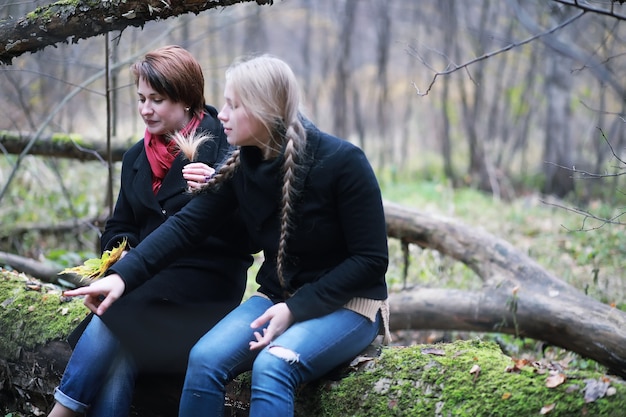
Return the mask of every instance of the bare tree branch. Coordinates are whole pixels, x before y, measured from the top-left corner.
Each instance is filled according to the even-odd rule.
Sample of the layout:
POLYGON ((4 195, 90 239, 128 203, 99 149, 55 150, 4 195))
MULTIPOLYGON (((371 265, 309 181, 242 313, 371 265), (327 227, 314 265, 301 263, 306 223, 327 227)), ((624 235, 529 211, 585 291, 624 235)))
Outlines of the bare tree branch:
MULTIPOLYGON (((626 93, 624 89, 622 80, 610 73, 606 66, 602 65, 576 44, 563 42, 554 36, 542 36, 541 40, 550 48, 562 55, 578 62, 593 63, 587 66, 590 72, 600 81, 608 84, 615 92, 618 96, 623 97, 626 93)), ((507 0, 515 11, 519 21, 526 27, 529 32, 534 33, 541 31, 542 29, 535 19, 529 16, 521 7, 519 0, 507 0)))
MULTIPOLYGON (((569 207, 559 204, 542 201, 542 203, 572 212, 583 216, 582 226, 576 231, 589 231, 599 229, 608 224, 626 226, 626 222, 619 220, 623 217, 626 217, 626 211, 622 211, 615 215, 609 218, 604 217, 600 217, 586 210, 573 207, 569 207), (597 226, 589 227, 586 225, 588 220, 596 220, 602 223, 597 226)), ((552 164, 566 170, 570 170, 573 174, 575 179, 599 179, 613 177, 618 177, 626 174, 626 162, 617 154, 612 145, 602 130, 598 128, 604 140, 609 147, 614 158, 625 166, 622 171, 614 173, 607 173, 601 174, 588 172, 583 170, 579 170, 574 167, 570 168, 556 164, 552 164)))
MULTIPOLYGON (((565 27, 584 15, 587 11, 581 11, 581 12, 550 29, 540 33, 538 33, 520 42, 512 43, 500 49, 484 54, 461 65, 451 64, 448 65, 448 69, 436 72, 432 80, 425 91, 421 92, 419 88, 413 83, 418 95, 423 96, 428 95, 439 76, 448 75, 462 69, 468 69, 469 66, 492 57, 529 43, 544 36, 551 34, 565 27)), ((409 54, 421 60, 422 60, 418 53, 413 49, 410 48, 409 54)))
POLYGON ((575 0, 552 0, 558 3, 576 8, 584 11, 607 16, 613 17, 620 20, 626 20, 626 14, 620 13, 616 11, 616 7, 621 7, 625 0, 608 0, 604 2, 610 4, 606 7, 598 6, 599 7, 593 6, 587 1, 575 0), (616 2, 620 4, 620 6, 616 6, 616 2))
MULTIPOLYGON (((626 212, 621 212, 614 216, 610 218, 605 218, 595 215, 588 211, 573 207, 569 207, 564 205, 548 202, 544 200, 541 200, 543 204, 549 205, 555 207, 581 215, 583 218, 582 224, 580 228, 576 229, 576 231, 590 231, 599 229, 603 227, 608 224, 617 225, 626 225, 625 222, 620 221, 620 218, 626 215, 626 212), (588 220, 596 220, 602 223, 597 226, 588 227, 586 224, 588 220)), ((571 231, 573 230, 564 226, 567 230, 571 231)))
MULTIPOLYGON (((86 89, 89 85, 102 77, 106 76, 106 70, 102 69, 77 86, 70 92, 57 104, 51 110, 35 133, 30 138, 28 144, 24 147, 12 168, 10 175, 0 193, 0 202, 8 190, 20 166, 23 159, 29 154, 31 149, 40 138, 46 128, 59 111, 60 112, 70 99, 86 89)), ((109 68, 110 71, 115 70, 130 63, 139 55, 149 50, 154 42, 144 47, 134 55, 118 62, 109 68)), ((165 32, 154 41, 156 42, 169 35, 169 30, 165 32)), ((0 61, 2 56, 0 52, 0 61)))

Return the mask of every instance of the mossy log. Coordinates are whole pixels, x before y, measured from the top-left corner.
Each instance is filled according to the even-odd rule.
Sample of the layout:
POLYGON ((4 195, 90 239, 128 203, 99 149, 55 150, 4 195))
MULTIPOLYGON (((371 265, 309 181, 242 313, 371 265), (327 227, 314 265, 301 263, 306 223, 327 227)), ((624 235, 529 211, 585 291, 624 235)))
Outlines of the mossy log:
POLYGON ((484 282, 479 291, 466 291, 451 289, 421 288, 390 295, 391 329, 432 329, 506 333, 541 340, 579 354, 600 363, 622 378, 626 377, 626 313, 590 297, 547 271, 533 260, 504 240, 476 228, 471 228, 455 220, 418 211, 412 208, 385 202, 385 212, 389 237, 400 239, 405 244, 414 244, 437 251, 467 265, 484 282))
MULTIPOLYGON (((9 154, 19 155, 27 150, 29 155, 46 157, 63 158, 67 158, 82 161, 108 161, 107 146, 104 140, 86 139, 74 134, 65 135, 57 134, 46 136, 37 137, 32 133, 0 131, 0 143, 2 143, 3 151, 9 154)), ((135 139, 127 139, 126 144, 113 146, 110 150, 111 162, 117 162, 121 161, 124 153, 135 139)))
MULTIPOLYGON (((370 416, 534 416, 551 409, 550 416, 619 416, 626 406, 626 386, 623 380, 597 371, 568 370, 565 363, 544 363, 520 361, 504 355, 496 344, 476 339, 443 344, 402 347, 375 347, 356 358, 350 365, 319 381, 305 386, 297 394, 296 415, 301 417, 370 416)), ((53 389, 58 383, 71 352, 64 339, 87 312, 79 299, 65 299, 56 285, 41 283, 23 274, 0 270, 0 409, 0 413, 29 416, 47 412, 51 406, 53 389)), ((176 415, 180 380, 158 379, 142 379, 136 394, 133 416, 163 417, 176 415)), ((249 399, 249 377, 245 374, 228 386, 227 415, 241 417, 248 415, 249 399)))
POLYGON ((150 21, 162 20, 188 13, 197 14, 205 10, 224 7, 243 2, 255 1, 259 4, 271 4, 273 0, 170 0, 166 2, 159 0, 130 0, 92 1, 77 0, 73 1, 58 1, 43 5, 22 17, 10 18, 0 21, 0 63, 10 64, 14 58, 28 52, 33 53, 47 46, 63 43, 76 43, 81 39, 85 39, 113 31, 121 31, 128 27, 141 27, 150 21))
POLYGON ((460 262, 472 269, 483 282, 481 290, 467 291, 451 289, 419 288, 390 295, 392 330, 450 330, 506 333, 543 341, 579 354, 605 366, 614 374, 624 378, 626 374, 626 313, 613 306, 602 303, 588 296, 547 271, 530 258, 502 239, 475 228, 471 228, 455 220, 421 212, 415 209, 385 202, 386 223, 389 237, 399 239, 405 245, 413 244, 435 250, 460 262))

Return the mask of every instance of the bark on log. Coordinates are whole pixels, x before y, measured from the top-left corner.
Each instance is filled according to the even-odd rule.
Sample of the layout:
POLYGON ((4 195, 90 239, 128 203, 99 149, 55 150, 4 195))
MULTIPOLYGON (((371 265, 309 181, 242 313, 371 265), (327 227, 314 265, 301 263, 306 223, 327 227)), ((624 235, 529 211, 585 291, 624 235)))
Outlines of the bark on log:
POLYGON ((114 0, 97 2, 80 0, 71 2, 59 1, 39 7, 27 15, 17 19, 10 18, 0 22, 0 63, 11 64, 13 59, 27 52, 35 52, 47 46, 63 43, 76 43, 81 39, 85 39, 112 31, 120 31, 128 27, 142 27, 147 21, 162 20, 188 13, 197 14, 205 10, 222 7, 244 2, 255 1, 259 4, 272 4, 273 0, 168 0, 114 0))
POLYGON ((501 332, 542 340, 592 359, 608 367, 611 372, 622 377, 626 375, 626 313, 611 306, 601 303, 554 276, 507 242, 488 233, 468 227, 453 220, 418 212, 409 208, 386 202, 385 209, 389 236, 427 248, 431 248, 466 264, 484 281, 482 291, 466 292, 457 290, 423 289, 393 294, 390 299, 392 329, 448 329, 487 332, 501 332))
MULTIPOLYGON (((71 135, 56 135, 41 137, 37 138, 28 151, 28 155, 50 157, 75 159, 81 161, 99 161, 104 162, 108 161, 106 142, 92 139, 84 139, 78 136, 69 134, 71 135)), ((20 155, 34 139, 34 134, 30 133, 20 133, 4 131, 0 131, 0 147, 4 153, 20 155)), ((117 162, 121 161, 124 153, 128 148, 128 146, 116 146, 111 149, 111 162, 117 162)), ((127 142, 131 143, 132 139, 127 142)))

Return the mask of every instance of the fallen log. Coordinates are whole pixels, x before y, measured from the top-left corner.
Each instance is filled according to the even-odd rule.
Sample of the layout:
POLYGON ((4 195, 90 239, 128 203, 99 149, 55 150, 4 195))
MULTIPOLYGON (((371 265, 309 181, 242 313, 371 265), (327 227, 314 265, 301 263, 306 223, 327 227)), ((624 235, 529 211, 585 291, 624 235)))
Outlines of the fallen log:
POLYGON ((11 64, 13 59, 27 52, 35 53, 47 46, 63 43, 76 43, 81 39, 85 39, 113 31, 122 31, 128 27, 143 27, 147 22, 175 17, 188 13, 198 14, 205 10, 226 7, 238 3, 254 1, 258 4, 272 4, 273 0, 173 0, 125 0, 123 1, 100 1, 96 2, 80 1, 75 2, 57 1, 42 5, 24 16, 17 18, 10 17, 0 21, 0 64, 11 64))
MULTIPOLYGON (((485 232, 470 228, 451 219, 443 218, 385 202, 389 238, 399 238, 405 244, 416 244, 423 248, 434 249, 466 264, 484 281, 481 291, 466 292, 458 290, 421 288, 390 295, 392 330, 413 329, 433 329, 507 333, 546 341, 596 361, 608 368, 610 374, 624 377, 625 336, 621 330, 626 323, 622 311, 594 300, 551 274, 506 242, 485 232)), ((70 323, 63 327, 54 327, 53 335, 40 339, 34 344, 12 338, 6 343, 6 336, 29 334, 25 329, 38 329, 43 335, 66 307, 56 306, 58 312, 41 320, 46 326, 24 325, 23 317, 33 317, 37 308, 22 302, 17 310, 21 328, 13 328, 16 319, 0 318, 0 337, 5 338, 0 344, 1 369, 12 369, 6 352, 2 350, 5 343, 12 347, 7 352, 23 352, 21 361, 25 360, 24 378, 11 381, 23 381, 23 385, 12 383, 7 386, 20 387, 10 392, 29 392, 29 399, 36 398, 36 392, 30 392, 32 381, 37 381, 36 386, 43 386, 47 376, 53 381, 59 378, 70 350, 62 340, 76 323, 70 323), (51 368, 49 354, 52 349, 58 356, 58 366, 51 368), (46 370, 42 374, 32 375, 36 370, 46 370), (63 345, 66 353, 58 353, 63 345)), ((150 380, 146 390, 138 389, 138 401, 144 398, 149 408, 154 406, 154 391, 169 393, 158 397, 161 401, 167 399, 173 416, 179 387, 178 382, 150 380)), ((232 415, 246 415, 246 379, 234 383, 231 405, 232 415)), ((311 394, 316 400, 335 385, 327 381, 316 394, 311 394)), ((87 312, 78 300, 73 300, 71 311, 87 312)), ((12 297, 3 296, 0 300, 2 308, 16 304, 7 301, 12 297)), ((11 378, 0 378, 0 387, 6 387, 11 378)), ((40 396, 50 401, 42 389, 40 396)), ((159 406, 161 412, 169 409, 165 406, 159 406)))
MULTIPOLYGON (((0 131, 0 145, 4 153, 20 155, 28 148, 28 155, 38 156, 75 159, 81 161, 97 161, 106 162, 108 159, 106 142, 103 140, 85 139, 80 136, 72 134, 65 135, 57 134, 35 138, 33 133, 22 133, 6 131, 0 131)), ((111 150, 111 162, 117 162, 121 161, 124 153, 128 148, 130 144, 134 143, 134 139, 129 139, 125 145, 114 145, 111 150)))
MULTIPOLYGON (((58 275, 63 269, 32 259, 13 254, 0 251, 0 265, 10 266, 11 268, 45 282, 60 284, 58 275)), ((62 279, 63 279, 77 287, 81 284, 80 278, 70 274, 65 274, 62 279)))
POLYGON ((507 333, 545 341, 591 359, 609 368, 610 372, 623 378, 626 374, 626 313, 612 306, 599 302, 551 274, 526 255, 517 250, 509 243, 490 234, 449 219, 416 211, 406 207, 386 202, 385 211, 389 236, 425 248, 434 249, 467 265, 484 281, 480 291, 467 292, 458 290, 423 288, 391 295, 391 329, 433 329, 507 333))
MULTIPOLYGON (((626 404, 626 385, 623 380, 594 370, 568 369, 566 363, 515 360, 503 354, 495 343, 476 339, 443 344, 400 347, 373 346, 348 365, 339 369, 319 381, 304 386, 297 394, 296 417, 355 415, 366 417, 386 415, 415 415, 528 416, 548 413, 552 416, 619 416, 626 404)), ((53 404, 52 391, 59 381, 70 354, 70 349, 64 338, 87 311, 79 299, 65 299, 53 284, 41 284, 25 275, 0 270, 0 411, 1 415, 45 415, 53 404)), ((157 417, 176 416, 180 385, 180 379, 142 379, 137 392, 132 417, 157 417)), ((249 374, 244 374, 229 385, 226 401, 227 415, 241 417, 248 416, 249 400, 249 374)))
POLYGON ((626 377, 626 331, 626 313, 614 307, 597 301, 548 272, 534 261, 507 242, 486 232, 470 227, 451 219, 433 215, 385 201, 385 213, 389 238, 398 238, 406 244, 415 244, 423 248, 432 249, 463 263, 473 270, 483 282, 482 290, 469 292, 451 289, 421 288, 390 295, 391 330, 425 330, 429 329, 504 333, 541 340, 579 354, 609 368, 610 372, 622 377, 626 377))

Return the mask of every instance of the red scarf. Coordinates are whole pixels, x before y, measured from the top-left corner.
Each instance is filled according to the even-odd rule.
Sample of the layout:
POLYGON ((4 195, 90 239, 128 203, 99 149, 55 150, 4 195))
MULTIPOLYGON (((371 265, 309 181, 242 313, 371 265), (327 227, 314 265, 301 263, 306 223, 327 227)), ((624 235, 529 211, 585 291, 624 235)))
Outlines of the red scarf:
MULTIPOLYGON (((158 193, 164 178, 170 169, 173 162, 180 151, 176 145, 175 141, 168 139, 162 135, 151 135, 147 129, 144 136, 144 145, 146 153, 152 172, 152 188, 155 195, 158 193)), ((187 135, 195 131, 203 117, 203 113, 199 118, 195 114, 187 125, 179 132, 182 134, 187 135)))

